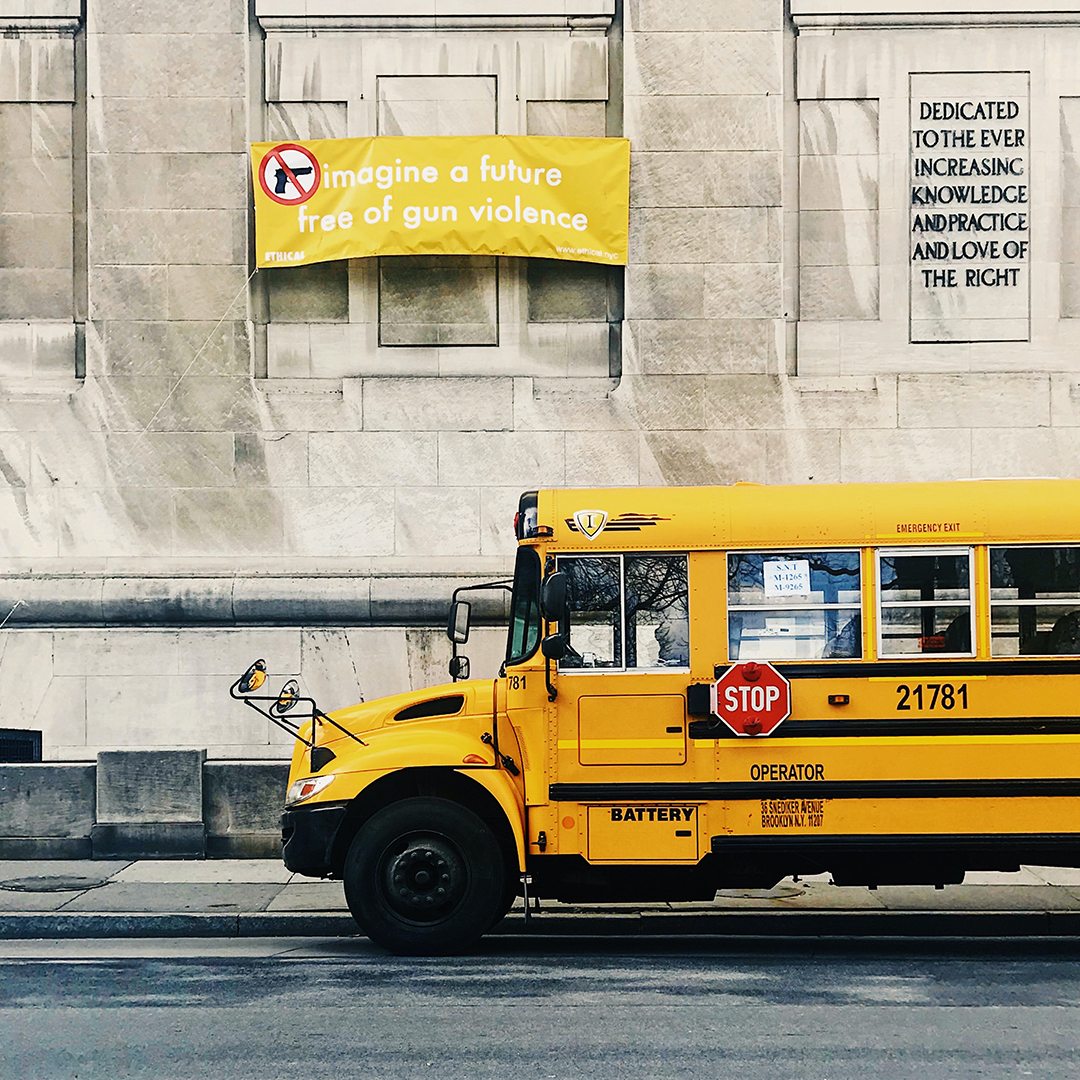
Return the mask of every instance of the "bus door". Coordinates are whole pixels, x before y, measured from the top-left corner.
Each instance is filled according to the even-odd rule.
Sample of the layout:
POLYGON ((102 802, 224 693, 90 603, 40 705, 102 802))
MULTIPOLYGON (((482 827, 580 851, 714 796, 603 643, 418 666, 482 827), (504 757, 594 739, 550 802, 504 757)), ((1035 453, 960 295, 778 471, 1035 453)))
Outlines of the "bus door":
POLYGON ((569 650, 558 666, 556 712, 558 759, 556 783, 573 785, 583 802, 592 804, 588 812, 589 859, 697 859, 697 828, 687 828, 691 813, 680 808, 677 817, 663 799, 651 796, 642 786, 711 778, 712 754, 706 751, 703 766, 711 775, 698 778, 687 730, 686 689, 689 672, 689 606, 687 554, 663 553, 575 555, 558 557, 557 568, 568 576, 571 623, 569 650))

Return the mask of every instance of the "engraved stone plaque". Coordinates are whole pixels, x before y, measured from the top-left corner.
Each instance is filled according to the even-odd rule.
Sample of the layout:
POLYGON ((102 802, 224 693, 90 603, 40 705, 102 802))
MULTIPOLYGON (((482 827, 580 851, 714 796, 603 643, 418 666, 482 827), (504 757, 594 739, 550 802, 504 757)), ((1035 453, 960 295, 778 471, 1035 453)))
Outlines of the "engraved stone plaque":
POLYGON ((910 74, 910 342, 1028 341, 1030 336, 1030 289, 1029 72, 982 72, 910 74))

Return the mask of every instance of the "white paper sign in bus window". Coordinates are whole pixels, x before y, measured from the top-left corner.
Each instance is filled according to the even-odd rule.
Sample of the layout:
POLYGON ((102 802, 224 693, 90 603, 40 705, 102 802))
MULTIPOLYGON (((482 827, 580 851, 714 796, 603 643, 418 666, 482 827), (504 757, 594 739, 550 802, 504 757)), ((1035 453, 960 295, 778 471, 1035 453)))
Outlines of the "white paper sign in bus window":
POLYGON ((810 596, 810 569, 808 560, 771 560, 763 562, 764 582, 764 592, 767 597, 778 596, 810 596))

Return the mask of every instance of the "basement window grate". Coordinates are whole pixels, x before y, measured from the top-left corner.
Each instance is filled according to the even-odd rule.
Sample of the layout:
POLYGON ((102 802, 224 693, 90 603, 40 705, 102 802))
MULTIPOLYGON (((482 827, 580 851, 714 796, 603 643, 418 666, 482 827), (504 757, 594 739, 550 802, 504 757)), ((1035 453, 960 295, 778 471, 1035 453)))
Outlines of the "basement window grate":
POLYGON ((42 732, 33 730, 11 729, 0 728, 0 762, 11 763, 40 762, 42 758, 42 732))

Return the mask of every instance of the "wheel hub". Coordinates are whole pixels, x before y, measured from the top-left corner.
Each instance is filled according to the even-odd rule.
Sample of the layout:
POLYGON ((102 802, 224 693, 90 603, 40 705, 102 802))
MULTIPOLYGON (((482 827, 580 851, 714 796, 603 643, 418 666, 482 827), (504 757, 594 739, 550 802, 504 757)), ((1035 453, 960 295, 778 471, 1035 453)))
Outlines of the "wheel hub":
POLYGON ((381 882, 387 902, 401 915, 411 920, 429 922, 446 916, 460 901, 465 889, 466 877, 464 863, 455 847, 446 838, 428 836, 408 839, 402 849, 388 854, 383 863, 381 882))

